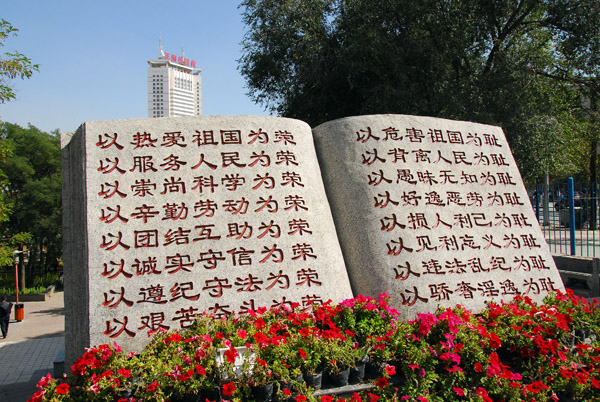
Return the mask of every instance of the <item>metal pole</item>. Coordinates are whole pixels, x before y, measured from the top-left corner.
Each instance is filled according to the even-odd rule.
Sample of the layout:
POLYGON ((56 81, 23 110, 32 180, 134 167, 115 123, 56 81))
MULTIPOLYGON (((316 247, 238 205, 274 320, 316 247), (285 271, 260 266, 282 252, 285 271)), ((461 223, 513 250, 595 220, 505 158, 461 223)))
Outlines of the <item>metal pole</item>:
POLYGON ((549 193, 548 195, 549 189, 549 173, 546 171, 544 178, 543 189, 544 196, 543 199, 543 217, 544 221, 543 225, 548 226, 550 225, 549 218, 549 193))
POLYGON ((14 264, 15 272, 16 293, 16 303, 19 304, 19 300, 18 285, 18 274, 17 259, 15 254, 15 260, 14 264))
POLYGON ((568 192, 569 214, 570 238, 570 243, 571 255, 576 255, 575 222, 574 196, 574 181, 572 177, 568 177, 568 192))
POLYGON ((17 258, 18 254, 22 253, 22 251, 20 250, 15 250, 14 252, 13 250, 14 258, 15 277, 16 289, 16 304, 19 304, 19 296, 18 289, 19 291, 18 280, 18 262, 17 258))

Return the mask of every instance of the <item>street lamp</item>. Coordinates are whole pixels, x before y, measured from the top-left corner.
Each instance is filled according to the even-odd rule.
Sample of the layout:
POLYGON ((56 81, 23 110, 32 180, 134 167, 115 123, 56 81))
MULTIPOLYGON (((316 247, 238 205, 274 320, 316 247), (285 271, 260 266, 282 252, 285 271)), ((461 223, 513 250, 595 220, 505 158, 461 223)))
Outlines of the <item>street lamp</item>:
POLYGON ((14 252, 13 250, 14 258, 15 277, 16 287, 16 302, 18 305, 19 301, 18 284, 18 272, 17 255, 23 253, 21 250, 15 250, 14 252))
POLYGON ((24 253, 20 250, 15 250, 14 252, 13 250, 14 258, 15 277, 16 289, 16 296, 15 317, 16 321, 21 321, 23 318, 23 306, 19 304, 18 281, 18 267, 17 258, 18 254, 24 253))

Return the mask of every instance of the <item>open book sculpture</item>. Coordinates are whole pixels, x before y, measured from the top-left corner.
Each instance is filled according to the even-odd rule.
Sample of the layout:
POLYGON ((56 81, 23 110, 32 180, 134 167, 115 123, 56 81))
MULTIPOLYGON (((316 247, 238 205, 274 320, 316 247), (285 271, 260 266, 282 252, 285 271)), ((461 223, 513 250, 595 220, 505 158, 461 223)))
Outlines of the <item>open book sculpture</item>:
POLYGON ((462 304, 476 312, 488 300, 508 300, 518 293, 539 300, 563 286, 534 215, 512 154, 500 127, 433 118, 398 115, 377 115, 345 118, 311 128, 301 121, 277 117, 217 116, 86 122, 76 132, 63 138, 65 304, 67 308, 67 360, 72 361, 87 346, 116 341, 128 350, 141 350, 150 331, 186 328, 202 310, 219 316, 267 307, 299 305, 303 309, 330 299, 336 302, 360 294, 375 296, 384 291, 406 319, 438 307, 462 304))

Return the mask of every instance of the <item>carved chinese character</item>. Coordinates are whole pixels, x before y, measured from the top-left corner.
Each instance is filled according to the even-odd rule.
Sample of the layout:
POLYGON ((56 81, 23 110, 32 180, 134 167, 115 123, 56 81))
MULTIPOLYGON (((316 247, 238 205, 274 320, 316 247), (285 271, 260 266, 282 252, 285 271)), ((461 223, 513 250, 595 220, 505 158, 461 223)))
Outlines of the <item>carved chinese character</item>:
POLYGON ((121 174, 125 174, 126 171, 118 166, 119 162, 119 158, 115 156, 114 160, 107 158, 103 161, 101 160, 99 161, 100 165, 97 171, 102 173, 103 174, 108 174, 116 170, 117 172, 121 174), (105 160, 107 164, 105 166, 104 162, 105 160))
POLYGON ((155 230, 146 230, 134 231, 134 244, 135 248, 147 248, 158 247, 158 230, 154 229, 155 230))
POLYGON ((432 284, 428 285, 430 292, 430 298, 438 302, 444 300, 450 300, 450 295, 454 293, 448 286, 445 282, 437 284, 432 284))
POLYGON ((152 333, 162 330, 167 331, 171 328, 169 325, 164 324, 165 316, 163 312, 153 312, 147 315, 140 317, 141 325, 137 330, 142 330, 148 328, 149 332, 152 333))
POLYGON ((199 293, 192 295, 188 294, 188 291, 193 291, 193 282, 185 282, 183 283, 175 283, 170 290, 171 296, 169 302, 172 302, 182 298, 189 300, 195 301, 199 299, 199 293))
POLYGON ((163 142, 160 146, 167 147, 172 147, 176 145, 182 148, 188 147, 186 143, 185 145, 185 138, 180 131, 175 131, 177 132, 165 132, 163 135, 163 142))
POLYGON ((206 269, 211 270, 216 268, 219 261, 225 261, 226 258, 222 256, 222 251, 216 251, 216 252, 211 249, 207 250, 209 251, 204 252, 200 252, 200 257, 196 262, 204 263, 203 266, 206 269))
POLYGON ((250 158, 252 162, 247 166, 252 167, 253 167, 258 164, 259 166, 266 167, 270 166, 270 156, 264 153, 266 152, 262 151, 261 151, 260 155, 255 152, 254 151, 250 157, 250 158))
POLYGON ((202 290, 208 290, 209 296, 216 298, 222 297, 224 289, 231 289, 233 285, 229 284, 229 278, 221 278, 215 277, 211 280, 206 280, 205 285, 202 290))
POLYGON ((109 206, 109 207, 104 208, 101 209, 101 215, 99 219, 100 221, 108 224, 114 222, 117 218, 123 223, 127 223, 128 219, 124 217, 120 214, 121 206, 117 204, 116 209, 109 206))
POLYGON ((128 317, 124 315, 123 320, 118 320, 116 317, 111 320, 116 324, 120 325, 120 328, 116 326, 111 325, 111 321, 106 321, 106 328, 103 334, 111 338, 115 338, 120 336, 124 331, 127 336, 131 338, 135 337, 135 332, 128 329, 127 327, 128 321, 128 317))
POLYGON ((249 136, 248 134, 249 139, 248 144, 252 144, 256 141, 257 141, 262 144, 265 144, 269 142, 269 140, 268 133, 264 132, 259 127, 258 131, 251 130, 249 136))
POLYGON ((119 190, 119 182, 115 180, 114 184, 109 183, 105 183, 101 184, 101 189, 98 193, 99 196, 105 199, 109 199, 113 197, 115 194, 122 198, 126 198, 127 196, 128 195, 119 190))
POLYGON ((162 271, 157 269, 157 257, 151 256, 146 259, 141 261, 136 257, 135 262, 132 266, 136 271, 137 276, 147 275, 151 274, 160 275, 162 271))
POLYGON ((378 156, 377 149, 374 148, 372 152, 368 151, 367 151, 363 154, 362 155, 362 164, 368 165, 369 166, 377 162, 385 163, 386 160, 378 156))
POLYGON ((157 172, 157 168, 154 167, 154 162, 152 156, 133 156, 133 162, 134 162, 133 166, 130 170, 130 172, 136 171, 140 173, 157 172))
POLYGON ((153 206, 149 206, 145 204, 142 205, 135 208, 135 212, 131 214, 131 217, 135 219, 140 219, 145 223, 147 223, 149 219, 159 214, 159 211, 155 210, 153 206))
POLYGON ((220 130, 221 137, 221 141, 223 145, 241 145, 242 142, 241 137, 241 131, 239 130, 220 130))
POLYGON ((152 147, 154 148, 157 141, 157 139, 152 138, 152 137, 151 133, 143 132, 145 133, 141 134, 138 131, 137 133, 133 135, 133 140, 130 144, 134 146, 134 149, 147 148, 152 147))
POLYGON ((104 135, 99 135, 98 137, 98 141, 95 145, 100 148, 103 149, 107 149, 114 145, 118 150, 122 150, 124 147, 117 142, 118 134, 113 132, 113 136, 107 133, 102 134, 104 135))
POLYGON ((356 141, 358 142, 365 143, 371 139, 378 141, 379 137, 374 136, 370 127, 365 128, 367 129, 360 129, 360 130, 356 132, 357 139, 356 141))
POLYGON ((124 294, 126 289, 122 286, 119 291, 115 291, 110 289, 108 293, 104 291, 104 300, 101 306, 107 307, 111 309, 117 307, 121 302, 130 307, 135 303, 125 298, 124 294), (108 295, 115 295, 113 298, 108 295))
POLYGON ((131 278, 133 275, 125 271, 124 267, 125 263, 124 259, 121 259, 117 262, 113 261, 109 261, 109 263, 104 263, 103 265, 104 269, 101 275, 110 279, 116 278, 120 273, 127 278, 131 278))
POLYGON ((193 138, 192 142, 197 143, 199 147, 200 146, 213 145, 218 145, 214 137, 214 134, 212 130, 206 130, 201 132, 197 130, 196 129, 196 133, 193 137, 193 138))
POLYGON ((191 268, 195 265, 191 260, 190 256, 186 254, 182 255, 178 253, 174 255, 167 255, 167 261, 165 266, 165 270, 169 274, 173 274, 180 271, 192 272, 191 268))
POLYGON ((213 217, 215 212, 218 208, 216 202, 206 199, 208 200, 201 200, 195 203, 194 210, 198 215, 194 215, 194 218, 207 217, 213 217))

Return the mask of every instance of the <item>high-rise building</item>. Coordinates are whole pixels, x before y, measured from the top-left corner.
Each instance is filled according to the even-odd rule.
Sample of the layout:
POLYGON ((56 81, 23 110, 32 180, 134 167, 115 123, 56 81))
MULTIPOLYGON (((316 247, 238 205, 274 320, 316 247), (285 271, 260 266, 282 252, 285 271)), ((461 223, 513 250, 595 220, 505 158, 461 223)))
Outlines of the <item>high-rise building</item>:
POLYGON ((201 78, 200 74, 201 70, 196 68, 196 61, 185 58, 183 48, 180 56, 163 52, 161 40, 159 44, 159 56, 156 60, 148 60, 148 117, 183 116, 196 116, 202 114, 201 78))

